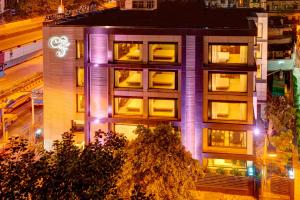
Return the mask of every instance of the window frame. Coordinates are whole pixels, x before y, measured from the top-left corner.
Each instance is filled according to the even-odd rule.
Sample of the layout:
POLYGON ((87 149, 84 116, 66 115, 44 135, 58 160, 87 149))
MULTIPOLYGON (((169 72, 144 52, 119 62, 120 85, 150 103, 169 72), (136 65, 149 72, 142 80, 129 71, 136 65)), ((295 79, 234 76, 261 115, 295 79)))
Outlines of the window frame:
POLYGON ((170 98, 154 97, 149 97, 148 99, 147 97, 148 111, 148 118, 156 118, 171 119, 177 119, 178 117, 178 99, 176 98, 170 98), (174 100, 175 102, 175 116, 170 117, 168 116, 154 116, 150 115, 150 100, 153 100, 151 99, 156 100, 154 99, 159 100, 174 100))
POLYGON ((142 90, 144 87, 143 80, 144 82, 143 69, 139 68, 113 68, 113 88, 116 90, 142 90), (134 71, 140 71, 141 73, 141 87, 117 87, 116 85, 115 78, 115 76, 116 78, 115 73, 117 70, 121 70, 134 71))
POLYGON ((85 101, 84 94, 78 94, 80 93, 76 94, 76 112, 79 113, 85 113, 85 101), (80 111, 79 108, 79 96, 83 96, 83 100, 84 106, 83 111, 80 111))
POLYGON ((249 76, 247 72, 236 72, 220 71, 208 71, 208 85, 207 83, 208 88, 208 92, 211 93, 229 93, 227 94, 231 93, 235 94, 239 93, 240 94, 244 94, 248 93, 249 88, 248 83, 249 76), (246 87, 246 91, 242 92, 240 91, 213 91, 212 88, 212 74, 239 74, 246 75, 247 77, 246 87))
POLYGON ((220 148, 226 148, 243 149, 247 149, 247 144, 248 140, 247 135, 247 131, 245 130, 231 130, 208 128, 207 131, 207 146, 213 148, 215 147, 220 148), (211 137, 213 132, 212 132, 213 130, 218 131, 228 131, 228 137, 229 145, 227 146, 225 145, 226 133, 224 135, 224 144, 223 146, 219 145, 212 145, 212 137, 211 137), (244 134, 245 146, 235 147, 237 146, 230 146, 230 137, 233 132, 238 132, 244 134))
POLYGON ((263 23, 259 22, 257 24, 257 38, 263 38, 263 23), (261 34, 259 34, 259 33, 258 29, 259 31, 259 26, 261 26, 261 34))
POLYGON ((148 89, 151 90, 162 90, 173 91, 177 91, 178 89, 178 70, 174 70, 160 69, 149 69, 148 72, 148 89), (174 72, 175 74, 175 87, 174 89, 162 88, 156 88, 150 87, 150 74, 151 70, 153 73, 153 71, 160 72, 174 72))
POLYGON ((213 65, 229 65, 227 66, 234 65, 246 65, 244 66, 248 65, 249 61, 249 44, 247 43, 231 43, 225 42, 227 43, 217 42, 208 42, 208 64, 213 65), (247 46, 247 62, 245 63, 213 63, 212 60, 212 50, 211 46, 213 45, 222 45, 226 46, 224 45, 233 46, 247 46))
POLYGON ((120 41, 116 40, 118 41, 113 41, 113 49, 112 53, 113 55, 112 54, 113 62, 116 63, 142 63, 143 61, 143 41, 120 41), (141 56, 140 54, 141 60, 139 61, 132 61, 116 60, 115 57, 116 56, 115 53, 115 44, 119 44, 120 43, 126 43, 133 44, 137 44, 141 45, 141 56))
POLYGON ((221 100, 208 100, 207 117, 208 120, 211 121, 216 121, 233 122, 248 122, 249 118, 248 120, 248 101, 231 101, 223 100, 225 101, 221 100), (212 109, 212 102, 227 103, 245 103, 246 105, 246 116, 245 120, 228 119, 212 119, 212 112, 211 107, 212 109))
POLYGON ((158 64, 167 65, 178 64, 179 62, 179 61, 178 54, 179 56, 178 49, 178 42, 168 42, 156 41, 158 42, 154 41, 149 41, 147 45, 148 47, 148 64, 158 64), (174 62, 170 62, 154 61, 150 61, 150 45, 154 45, 152 44, 174 44, 175 46, 175 58, 174 62))
POLYGON ((76 55, 76 59, 83 59, 84 57, 84 40, 76 40, 76 53, 75 51, 76 55), (78 54, 78 44, 79 46, 82 41, 82 49, 83 53, 81 58, 81 54, 80 53, 82 52, 79 52, 79 57, 78 54))
MULTIPOLYGON (((85 81, 84 81, 83 82, 83 85, 79 85, 78 75, 78 71, 79 69, 83 69, 83 73, 84 71, 84 67, 80 66, 77 66, 76 69, 76 86, 79 87, 84 87, 85 83, 85 81)), ((83 81, 84 80, 84 77, 83 75, 83 81)))
POLYGON ((113 96, 113 115, 116 116, 122 116, 127 117, 134 116, 138 116, 140 117, 144 115, 144 101, 143 96, 123 96, 115 95, 117 96, 113 96), (138 99, 142 100, 142 113, 140 114, 128 114, 130 115, 116 113, 116 105, 115 98, 125 98, 138 99))

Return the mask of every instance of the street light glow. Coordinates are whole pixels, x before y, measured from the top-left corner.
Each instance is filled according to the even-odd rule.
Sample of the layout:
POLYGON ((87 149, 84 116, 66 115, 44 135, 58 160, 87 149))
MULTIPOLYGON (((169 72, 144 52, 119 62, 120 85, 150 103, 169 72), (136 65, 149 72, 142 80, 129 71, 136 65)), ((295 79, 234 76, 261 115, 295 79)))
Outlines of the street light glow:
POLYGON ((257 135, 261 134, 260 133, 259 129, 257 128, 254 129, 254 134, 257 135))

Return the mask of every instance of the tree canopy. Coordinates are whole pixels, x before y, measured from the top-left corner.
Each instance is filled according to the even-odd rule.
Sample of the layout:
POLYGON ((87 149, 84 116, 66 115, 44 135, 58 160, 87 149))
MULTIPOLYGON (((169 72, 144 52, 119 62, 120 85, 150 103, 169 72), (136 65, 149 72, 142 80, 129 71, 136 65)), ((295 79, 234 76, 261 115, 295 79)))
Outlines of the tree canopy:
POLYGON ((93 199, 104 199, 110 196, 113 197, 117 179, 119 178, 120 170, 123 164, 126 155, 124 149, 126 142, 125 138, 112 132, 107 133, 99 131, 96 134, 94 143, 89 144, 82 150, 75 146, 73 139, 74 135, 67 132, 63 134, 62 141, 55 141, 53 150, 48 152, 44 151, 38 151, 29 145, 28 141, 19 137, 11 139, 8 147, 1 153, 0 166, 0 199, 11 199, 93 199))
POLYGON ((155 199, 171 200, 174 199, 191 199, 189 190, 193 189, 195 187, 194 183, 197 178, 201 177, 202 171, 198 162, 192 158, 191 154, 186 151, 181 141, 180 134, 169 125, 163 124, 159 124, 153 131, 144 127, 140 126, 136 129, 137 138, 133 141, 129 143, 128 150, 128 156, 123 168, 121 179, 118 182, 118 194, 125 199, 129 198, 131 194, 130 193, 136 184, 140 185, 143 192, 147 195, 153 195, 155 199))

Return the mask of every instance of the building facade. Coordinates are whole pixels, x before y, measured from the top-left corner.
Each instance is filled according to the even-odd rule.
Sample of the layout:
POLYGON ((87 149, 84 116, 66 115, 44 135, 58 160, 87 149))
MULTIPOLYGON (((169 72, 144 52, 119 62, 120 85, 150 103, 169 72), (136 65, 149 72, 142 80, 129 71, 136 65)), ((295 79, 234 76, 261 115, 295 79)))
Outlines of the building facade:
MULTIPOLYGON (((254 142, 255 138, 253 132, 256 122, 257 99, 264 99, 266 95, 257 91, 261 86, 256 77, 257 68, 255 56, 257 47, 257 29, 252 11, 224 10, 220 11, 206 10, 200 12, 194 4, 185 8, 172 6, 152 11, 133 11, 113 9, 79 19, 72 19, 58 23, 45 25, 43 29, 44 51, 44 142, 45 148, 49 149, 55 139, 59 139, 62 132, 73 129, 79 142, 90 142, 96 130, 113 131, 126 135, 129 140, 135 137, 133 130, 140 124, 150 128, 161 122, 171 123, 173 127, 181 133, 183 144, 203 165, 209 171, 215 171, 221 168, 229 175, 233 169, 237 169, 244 175, 248 175, 255 156, 254 142), (216 20, 216 16, 224 17, 223 23, 216 20), (183 10, 180 17, 175 14, 183 10)), ((266 71, 261 71, 262 77, 266 77, 266 71)))

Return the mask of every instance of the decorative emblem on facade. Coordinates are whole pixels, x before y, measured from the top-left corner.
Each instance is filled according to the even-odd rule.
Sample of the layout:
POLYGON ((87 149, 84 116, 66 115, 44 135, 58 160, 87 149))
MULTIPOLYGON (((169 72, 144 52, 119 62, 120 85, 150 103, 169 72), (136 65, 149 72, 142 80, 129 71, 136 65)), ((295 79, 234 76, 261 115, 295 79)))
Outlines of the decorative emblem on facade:
POLYGON ((59 36, 54 36, 49 39, 49 46, 52 48, 57 50, 56 53, 57 57, 61 58, 65 56, 69 46, 70 46, 70 44, 68 38, 65 36, 57 37, 59 36))

